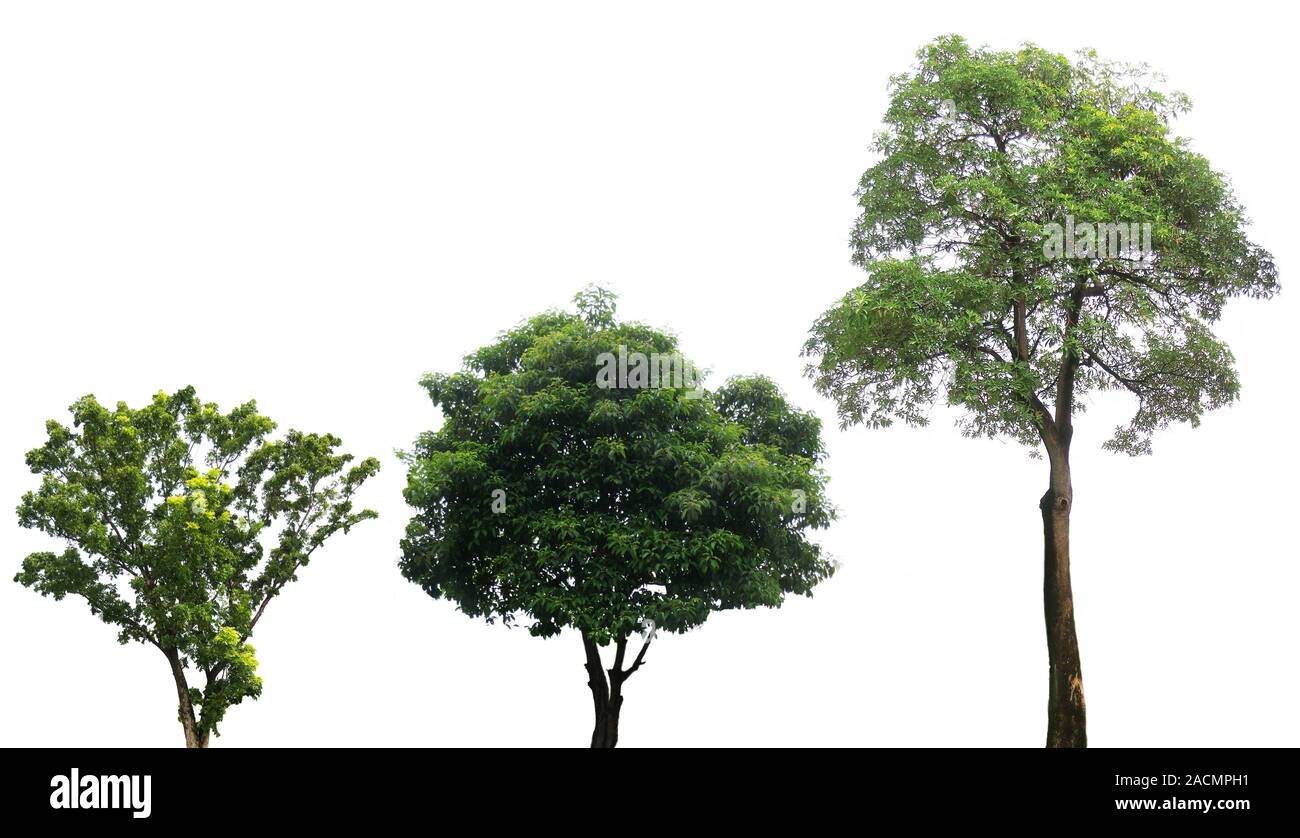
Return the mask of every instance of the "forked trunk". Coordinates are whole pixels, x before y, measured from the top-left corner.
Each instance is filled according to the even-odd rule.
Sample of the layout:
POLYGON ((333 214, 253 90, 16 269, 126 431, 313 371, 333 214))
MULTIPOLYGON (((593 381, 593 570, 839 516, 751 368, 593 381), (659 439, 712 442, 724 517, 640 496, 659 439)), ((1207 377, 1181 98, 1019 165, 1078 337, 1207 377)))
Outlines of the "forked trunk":
POLYGON ((1086 711, 1070 578, 1069 528, 1072 498, 1067 442, 1066 446, 1049 447, 1052 475, 1049 487, 1040 502, 1044 528, 1044 604, 1049 663, 1049 690, 1047 748, 1086 748, 1086 711))
POLYGON ((624 670, 623 665, 626 643, 626 637, 617 641, 617 650, 614 666, 607 671, 603 668, 598 645, 584 634, 583 638, 586 654, 586 669, 588 673, 588 683, 592 693, 594 712, 594 726, 591 741, 591 748, 615 748, 618 741, 618 729, 621 707, 623 702, 622 687, 627 678, 641 666, 648 640, 632 668, 624 670))

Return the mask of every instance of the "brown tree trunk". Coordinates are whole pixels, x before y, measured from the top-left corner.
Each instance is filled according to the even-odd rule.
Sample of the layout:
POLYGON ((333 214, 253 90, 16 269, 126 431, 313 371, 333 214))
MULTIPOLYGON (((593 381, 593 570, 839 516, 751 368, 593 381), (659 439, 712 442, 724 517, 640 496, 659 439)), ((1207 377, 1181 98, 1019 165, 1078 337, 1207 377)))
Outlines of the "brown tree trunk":
POLYGON ((164 653, 170 665, 178 693, 179 716, 183 729, 187 748, 206 748, 208 744, 208 733, 199 731, 192 703, 190 699, 188 685, 178 651, 174 649, 165 649, 164 653))
POLYGON ((1052 474, 1049 487, 1040 502, 1044 528, 1044 597, 1046 632, 1049 658, 1049 688, 1047 748, 1086 748, 1086 711, 1070 578, 1069 528, 1072 499, 1068 433, 1064 442, 1047 445, 1052 474))
POLYGON ((597 712, 593 731, 591 748, 615 748, 618 740, 618 731, 619 713, 623 697, 617 696, 601 711, 597 712))
POLYGON ((623 702, 622 687, 626 680, 642 666, 653 635, 647 637, 631 666, 624 669, 627 647, 627 636, 617 639, 615 643, 615 657, 613 665, 608 671, 603 668, 599 647, 591 638, 584 634, 583 639, 586 656, 585 667, 588 673, 588 683, 592 693, 595 719, 591 743, 591 748, 615 748, 618 741, 618 729, 621 707, 623 702))
POLYGON ((587 662, 585 666, 589 678, 588 683, 592 692, 595 720, 591 743, 591 748, 615 748, 617 743, 619 714, 622 702, 621 688, 623 679, 611 669, 608 681, 600 657, 599 648, 594 641, 584 634, 583 639, 587 662))

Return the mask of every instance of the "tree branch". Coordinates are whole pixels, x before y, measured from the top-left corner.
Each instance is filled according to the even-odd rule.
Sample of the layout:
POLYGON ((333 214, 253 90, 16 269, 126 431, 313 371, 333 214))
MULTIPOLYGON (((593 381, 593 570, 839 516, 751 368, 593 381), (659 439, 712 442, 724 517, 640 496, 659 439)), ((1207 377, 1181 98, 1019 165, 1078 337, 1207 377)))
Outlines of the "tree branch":
POLYGON ((1134 379, 1128 378, 1122 375, 1116 370, 1111 367, 1100 355, 1088 347, 1084 347, 1084 351, 1090 360, 1112 377, 1115 381, 1135 395, 1142 396, 1141 392, 1135 385, 1134 379))
POLYGON ((643 665, 645 656, 652 641, 648 635, 644 642, 631 667, 621 674, 624 680, 629 677, 639 669, 643 665))

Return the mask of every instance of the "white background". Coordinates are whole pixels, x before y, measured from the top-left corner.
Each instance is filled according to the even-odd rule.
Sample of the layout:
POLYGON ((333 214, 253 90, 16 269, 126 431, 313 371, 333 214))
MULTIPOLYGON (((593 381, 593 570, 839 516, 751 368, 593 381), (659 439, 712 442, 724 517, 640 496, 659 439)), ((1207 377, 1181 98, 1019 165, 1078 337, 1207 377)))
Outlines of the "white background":
MULTIPOLYGON (((813 597, 776 610, 718 614, 695 632, 658 641, 626 692, 623 745, 1041 745, 1047 687, 1038 506, 1046 470, 1013 444, 962 439, 942 409, 929 429, 838 430, 832 407, 803 379, 800 347, 813 318, 862 278, 847 251, 857 178, 868 165, 890 74, 908 69, 919 45, 950 30, 1003 49, 1030 40, 1063 53, 1092 45, 1108 58, 1151 62, 1197 105, 1177 126, 1233 183, 1255 222, 1251 236, 1275 254, 1285 287, 1295 264, 1293 30, 1275 4, 1234 3, 1230 14, 1190 4, 613 4, 70 3, 6 4, 0 14, 0 354, 4 361, 0 506, 10 510, 34 483, 22 455, 43 440, 43 423, 84 393, 135 404, 190 383, 225 407, 253 397, 282 426, 337 433, 355 454, 382 456, 386 468, 363 495, 383 516, 332 543, 269 611, 254 638, 267 688, 261 700, 232 709, 216 745, 585 745, 592 712, 576 636, 543 640, 474 621, 401 579, 396 567, 405 474, 391 454, 436 420, 418 376, 457 368, 462 355, 593 281, 621 292, 620 314, 672 329, 713 378, 763 371, 824 418, 838 522, 821 540, 845 567, 813 597)), ((1299 745, 1295 535, 1296 296, 1232 304, 1220 329, 1237 355, 1244 392, 1240 404, 1157 438, 1155 455, 1138 461, 1098 450, 1128 404, 1101 400, 1080 420, 1076 438, 1075 587, 1092 745, 1299 745)), ((57 545, 7 516, 0 524, 0 745, 181 745, 173 687, 163 657, 146 646, 121 647, 79 599, 55 603, 9 581, 25 554, 57 545)))

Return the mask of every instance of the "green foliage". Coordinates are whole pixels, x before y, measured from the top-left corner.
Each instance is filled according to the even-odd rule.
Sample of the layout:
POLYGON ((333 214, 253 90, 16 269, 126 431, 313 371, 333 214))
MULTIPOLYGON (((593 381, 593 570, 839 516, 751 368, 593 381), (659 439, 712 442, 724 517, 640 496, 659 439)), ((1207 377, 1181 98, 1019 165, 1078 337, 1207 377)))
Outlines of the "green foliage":
POLYGON ((571 626, 600 645, 624 639, 649 623, 678 633, 700 624, 715 610, 779 605, 787 593, 807 594, 832 568, 805 536, 810 529, 826 527, 834 515, 825 498, 819 419, 790 407, 774 384, 764 378, 737 378, 711 394, 668 386, 618 389, 597 386, 597 368, 601 352, 676 353, 675 338, 637 323, 616 321, 612 294, 595 288, 577 296, 578 315, 553 311, 534 317, 468 357, 460 373, 427 375, 422 382, 444 419, 439 430, 422 435, 408 456, 407 502, 417 510, 403 541, 402 573, 433 596, 453 600, 467 614, 510 624, 522 620, 534 635, 549 636, 571 626))
POLYGON ((959 37, 949 35, 920 50, 915 71, 891 79, 892 98, 875 146, 882 159, 862 176, 859 192, 862 213, 852 233, 853 256, 870 278, 817 320, 804 351, 818 360, 808 368, 820 391, 836 399, 843 424, 925 423, 926 408, 943 392, 948 402, 964 408, 964 430, 975 435, 1005 435, 1034 445, 1051 430, 1067 428, 1080 393, 1122 388, 1137 397, 1132 421, 1118 429, 1107 447, 1130 453, 1149 452, 1152 432, 1178 420, 1196 425, 1204 411, 1230 403, 1239 392, 1231 354, 1209 329, 1231 296, 1268 297, 1278 289, 1272 258, 1243 234, 1246 219, 1226 180, 1168 126, 1189 105, 1185 96, 1160 89, 1160 79, 1145 68, 1108 63, 1087 52, 1075 62, 1030 45, 1012 53, 973 48, 959 37), (1150 224, 1151 256, 1103 249, 1090 255, 1083 247, 1056 256, 1043 247, 1054 225, 1065 223, 1088 224, 1150 224))
POLYGON ((229 706, 260 695, 262 684, 248 639, 266 607, 330 536, 376 514, 353 509, 353 494, 380 466, 373 458, 351 467, 352 456, 335 453, 340 441, 332 436, 289 431, 281 440, 268 440, 276 425, 250 402, 224 414, 186 388, 171 396, 160 392, 148 406, 137 410, 120 403, 110 410, 90 395, 71 405, 72 426, 47 422, 48 442, 27 454, 27 465, 42 479, 39 489, 25 494, 18 510, 20 524, 63 540, 69 545, 63 553, 42 552, 28 556, 14 580, 58 601, 71 594, 85 599, 93 613, 119 630, 119 641, 145 641, 204 674, 204 689, 190 689, 199 732, 214 732, 229 706))

